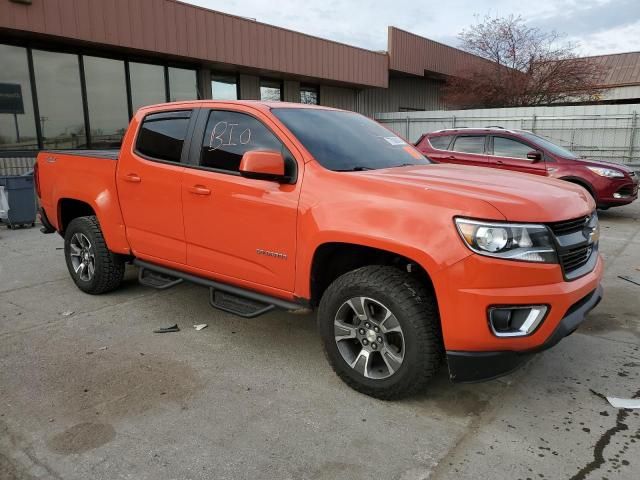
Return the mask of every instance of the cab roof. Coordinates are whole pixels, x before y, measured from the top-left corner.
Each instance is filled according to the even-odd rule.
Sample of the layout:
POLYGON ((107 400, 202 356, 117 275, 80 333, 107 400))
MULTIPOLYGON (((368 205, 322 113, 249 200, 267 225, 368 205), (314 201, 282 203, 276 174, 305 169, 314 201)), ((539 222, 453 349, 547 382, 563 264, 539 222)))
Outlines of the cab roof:
POLYGON ((152 110, 158 107, 174 106, 183 108, 188 107, 195 108, 218 105, 244 105, 263 110, 268 110, 280 108, 312 109, 327 110, 341 110, 324 106, 306 104, 291 102, 265 101, 257 100, 215 100, 207 99, 205 100, 194 100, 186 101, 168 102, 141 107, 140 110, 152 110))

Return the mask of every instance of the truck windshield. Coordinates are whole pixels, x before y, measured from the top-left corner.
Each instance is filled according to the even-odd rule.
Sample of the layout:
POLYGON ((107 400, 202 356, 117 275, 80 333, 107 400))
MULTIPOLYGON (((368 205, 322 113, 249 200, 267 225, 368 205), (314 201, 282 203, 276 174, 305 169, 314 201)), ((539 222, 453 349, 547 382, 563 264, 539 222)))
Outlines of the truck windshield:
POLYGON ((412 165, 424 165, 432 163, 412 146, 371 119, 352 112, 305 108, 273 108, 272 112, 300 141, 304 146, 323 167, 335 171, 354 171, 378 169, 412 165))
POLYGON ((553 154, 566 158, 571 159, 580 159, 574 153, 563 147, 555 144, 548 140, 542 137, 532 133, 528 132, 521 132, 522 136, 538 145, 541 148, 548 151, 553 154))

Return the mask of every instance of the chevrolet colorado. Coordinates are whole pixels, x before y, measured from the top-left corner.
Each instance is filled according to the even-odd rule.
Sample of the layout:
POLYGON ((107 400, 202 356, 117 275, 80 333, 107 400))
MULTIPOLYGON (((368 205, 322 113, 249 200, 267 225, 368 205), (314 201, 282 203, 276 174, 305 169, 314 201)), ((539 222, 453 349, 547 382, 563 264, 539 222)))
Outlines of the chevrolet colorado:
POLYGON ((413 147, 377 123, 359 114, 321 107, 282 103, 197 101, 165 104, 142 108, 134 115, 119 151, 45 151, 38 154, 35 177, 44 232, 63 235, 66 264, 74 282, 84 293, 99 294, 118 288, 127 262, 138 266, 141 284, 165 289, 186 280, 208 287, 212 306, 249 318, 279 307, 284 309, 317 308, 317 321, 326 356, 338 376, 358 391, 383 399, 399 398, 424 389, 445 356, 451 380, 465 382, 489 379, 512 371, 532 354, 552 346, 574 330, 600 299, 603 264, 598 251, 599 228, 594 201, 583 188, 557 180, 504 171, 433 163, 413 147))

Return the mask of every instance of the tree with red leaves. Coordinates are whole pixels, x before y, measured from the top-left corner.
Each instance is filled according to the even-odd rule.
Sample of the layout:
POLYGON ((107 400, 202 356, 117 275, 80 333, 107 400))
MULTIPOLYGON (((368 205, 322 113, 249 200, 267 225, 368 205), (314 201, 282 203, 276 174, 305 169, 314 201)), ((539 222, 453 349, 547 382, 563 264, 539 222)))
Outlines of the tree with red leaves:
POLYGON ((462 108, 536 106, 569 102, 597 100, 601 91, 597 86, 603 74, 602 67, 586 59, 577 57, 575 44, 565 41, 562 35, 555 32, 546 33, 535 27, 527 26, 521 17, 512 15, 507 17, 486 17, 459 34, 463 50, 488 60, 487 62, 474 62, 460 70, 456 76, 450 77, 444 89, 444 100, 451 107, 462 108))

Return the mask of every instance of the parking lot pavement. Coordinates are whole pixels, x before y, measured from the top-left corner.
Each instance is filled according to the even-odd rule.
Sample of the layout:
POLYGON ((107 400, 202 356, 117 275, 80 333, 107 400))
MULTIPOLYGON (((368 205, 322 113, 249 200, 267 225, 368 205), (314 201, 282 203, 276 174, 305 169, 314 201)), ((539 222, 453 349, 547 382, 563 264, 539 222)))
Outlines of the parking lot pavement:
POLYGON ((640 286, 617 277, 623 275, 640 282, 640 201, 632 206, 601 212, 602 232, 601 249, 606 260, 605 298, 577 333, 540 355, 515 374, 484 384, 451 385, 443 371, 423 396, 397 402, 380 402, 352 391, 337 379, 324 359, 312 316, 275 313, 249 321, 209 308, 206 289, 186 284, 161 293, 137 285, 135 269, 128 271, 126 285, 112 294, 94 297, 79 292, 67 274, 58 235, 42 236, 36 229, 11 231, 0 226, 0 479, 249 479, 443 479, 447 478, 536 479, 638 478, 640 467, 640 410, 628 411, 611 408, 601 395, 640 396, 640 286), (153 329, 178 322, 181 332, 157 335, 153 329), (196 332, 191 325, 206 322, 207 328, 196 332))

